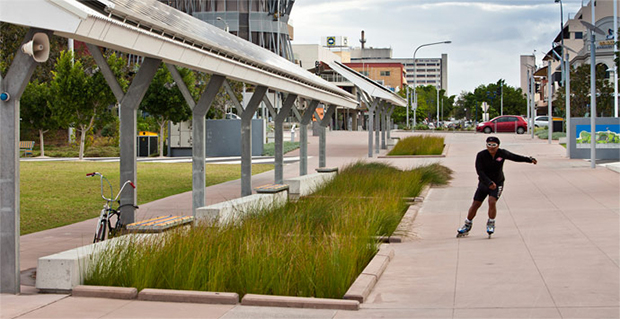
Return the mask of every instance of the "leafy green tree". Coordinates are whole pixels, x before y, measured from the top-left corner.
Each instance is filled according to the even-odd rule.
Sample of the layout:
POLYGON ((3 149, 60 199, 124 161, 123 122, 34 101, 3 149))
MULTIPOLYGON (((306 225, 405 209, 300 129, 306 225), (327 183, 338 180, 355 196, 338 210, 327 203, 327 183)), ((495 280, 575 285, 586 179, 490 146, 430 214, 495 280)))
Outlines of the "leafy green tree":
POLYGON ((493 118, 500 115, 502 110, 502 96, 503 98, 503 114, 519 115, 523 115, 527 113, 527 102, 520 88, 515 89, 514 87, 505 84, 502 78, 497 83, 493 83, 486 85, 481 85, 472 92, 462 92, 455 104, 459 107, 455 111, 455 115, 470 117, 477 117, 477 121, 480 121, 482 117, 482 110, 480 107, 483 101, 489 105, 489 118, 493 118))
POLYGON ((40 144, 41 157, 45 156, 44 141, 44 134, 50 130, 58 127, 57 119, 52 114, 52 110, 49 103, 51 98, 50 93, 50 86, 47 82, 40 83, 36 80, 28 84, 20 100, 20 117, 34 129, 38 131, 40 144))
MULTIPOLYGON (((159 149, 160 157, 163 157, 163 143, 165 135, 165 127, 169 121, 176 123, 189 120, 192 114, 191 110, 169 72, 166 66, 163 63, 158 70, 146 93, 144 98, 141 103, 140 108, 142 112, 147 114, 155 119, 159 127, 160 137, 160 147, 159 149)), ((184 68, 180 68, 179 72, 195 101, 198 95, 198 91, 195 85, 196 81, 195 74, 191 70, 184 68)))
MULTIPOLYGON (((5 75, 13 60, 15 53, 21 48, 21 44, 28 31, 28 28, 4 22, 0 22, 0 74, 5 75)), ((51 70, 53 69, 55 62, 59 56, 61 51, 67 48, 67 39, 53 35, 50 38, 50 55, 48 61, 39 64, 34 73, 32 79, 37 80, 41 83, 50 81, 52 76, 51 70)))
MULTIPOLYGON (((571 104, 571 117, 583 117, 590 112, 590 94, 591 90, 590 79, 590 64, 585 64, 571 70, 570 74, 571 104)), ((609 79, 605 79, 606 69, 603 65, 598 65, 595 70, 596 84, 597 114, 604 116, 612 116, 614 107, 613 98, 613 83, 609 79)), ((559 116, 566 116, 565 95, 565 89, 558 89, 556 92, 553 104, 554 108, 554 115, 559 116)))
MULTIPOLYGON (((59 121, 64 125, 75 127, 80 136, 79 159, 83 159, 87 134, 91 131, 97 122, 102 123, 114 116, 109 107, 115 103, 116 99, 109 88, 102 74, 95 66, 91 59, 85 57, 73 59, 73 53, 63 51, 57 61, 53 75, 53 79, 50 86, 52 95, 51 104, 55 113, 57 112, 59 121)), ((108 59, 108 63, 115 74, 119 74, 118 66, 124 64, 113 53, 108 59)), ((118 80, 121 86, 126 86, 126 82, 122 78, 118 80)))

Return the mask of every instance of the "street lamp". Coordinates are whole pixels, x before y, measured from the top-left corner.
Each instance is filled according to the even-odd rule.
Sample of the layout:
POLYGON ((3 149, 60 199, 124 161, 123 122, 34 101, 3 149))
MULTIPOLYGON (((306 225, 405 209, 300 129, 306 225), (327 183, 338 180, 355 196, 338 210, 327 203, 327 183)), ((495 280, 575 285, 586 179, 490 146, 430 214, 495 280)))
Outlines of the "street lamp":
POLYGON ((223 22, 225 25, 225 32, 227 32, 228 34, 229 30, 229 26, 227 22, 225 20, 218 16, 217 18, 216 16, 216 20, 219 21, 223 22))
MULTIPOLYGON (((564 70, 566 71, 564 75, 565 96, 566 112, 566 138, 567 136, 566 151, 567 157, 570 158, 570 154, 571 148, 570 144, 571 134, 570 117, 571 119, 570 110, 570 66, 569 51, 576 53, 575 51, 563 45, 556 42, 554 46, 558 45, 567 50, 565 56, 562 60, 564 64, 564 70)), ((557 53, 552 49, 553 55, 554 53, 557 57, 557 53)))
MULTIPOLYGON (((442 44, 449 44, 452 42, 450 41, 441 41, 439 42, 429 43, 418 46, 414 52, 413 57, 414 78, 413 81, 413 96, 414 102, 413 106, 414 112, 414 122, 412 128, 415 128, 416 122, 417 99, 416 86, 416 71, 417 67, 416 60, 416 54, 419 49, 423 47, 428 46, 442 44)), ((408 121, 408 114, 409 110, 407 107, 407 123, 408 121)))
POLYGON ((561 81, 561 85, 563 85, 562 80, 563 82, 565 78, 564 73, 565 73, 564 66, 564 39, 564 35, 563 28, 564 30, 563 15, 563 5, 562 0, 555 0, 555 3, 560 3, 561 15, 561 26, 560 30, 561 40, 561 49, 560 53, 561 67, 562 78, 561 81))
MULTIPOLYGON (((592 169, 596 168, 596 92, 596 75, 595 71, 596 67, 596 33, 605 34, 601 29, 592 24, 582 20, 581 22, 590 32, 590 98, 590 117, 591 119, 590 123, 591 127, 590 150, 591 167, 592 169)), ((595 6, 593 2, 591 9, 591 20, 594 24, 595 20, 595 6)))

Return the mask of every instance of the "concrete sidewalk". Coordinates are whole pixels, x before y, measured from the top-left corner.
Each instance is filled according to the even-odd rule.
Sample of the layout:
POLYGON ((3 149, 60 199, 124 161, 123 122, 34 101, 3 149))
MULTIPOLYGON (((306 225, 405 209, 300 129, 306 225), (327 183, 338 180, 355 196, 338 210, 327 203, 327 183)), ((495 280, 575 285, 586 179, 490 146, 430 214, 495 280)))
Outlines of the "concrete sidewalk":
MULTIPOLYGON (((475 154, 484 147, 485 134, 459 133, 442 133, 449 147, 447 157, 439 159, 374 159, 405 168, 433 162, 440 162, 455 171, 450 186, 431 189, 412 227, 412 238, 402 243, 389 245, 396 252, 394 258, 359 311, 346 311, 172 303, 85 298, 37 293, 28 283, 27 271, 35 268, 38 257, 90 243, 95 222, 89 221, 21 237, 21 268, 25 275, 21 295, 0 295, 1 318, 620 318, 619 248, 620 238, 620 175, 601 166, 592 170, 586 161, 564 159, 565 150, 560 145, 548 145, 546 140, 530 139, 528 135, 499 134, 502 147, 519 154, 535 156, 539 161, 538 165, 509 162, 505 164, 506 188, 498 204, 497 231, 491 240, 485 234, 486 204, 480 209, 469 238, 455 239, 456 229, 462 224, 476 187, 475 154)), ((367 157, 367 132, 332 131, 327 134, 327 166, 341 166, 367 157)), ((168 213, 187 214, 191 211, 191 193, 185 193, 142 205, 138 218, 168 213)), ((214 203, 240 196, 239 180, 206 188, 206 203, 214 203)), ((310 137, 309 173, 318 165, 318 143, 315 137, 310 137)), ((253 186, 273 182, 273 171, 253 176, 253 186)), ((298 176, 298 163, 284 166, 284 178, 298 176)), ((409 133, 393 132, 393 136, 405 137, 409 133)))

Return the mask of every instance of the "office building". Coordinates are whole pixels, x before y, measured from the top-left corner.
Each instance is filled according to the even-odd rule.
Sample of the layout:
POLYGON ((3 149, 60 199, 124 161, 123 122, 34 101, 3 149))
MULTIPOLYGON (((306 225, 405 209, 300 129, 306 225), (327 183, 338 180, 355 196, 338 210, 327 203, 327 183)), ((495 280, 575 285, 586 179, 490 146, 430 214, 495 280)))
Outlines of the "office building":
POLYGON ((242 38, 276 53, 291 61, 295 60, 290 42, 293 37, 293 29, 288 23, 294 0, 160 0, 160 1, 199 19, 228 31, 242 38))

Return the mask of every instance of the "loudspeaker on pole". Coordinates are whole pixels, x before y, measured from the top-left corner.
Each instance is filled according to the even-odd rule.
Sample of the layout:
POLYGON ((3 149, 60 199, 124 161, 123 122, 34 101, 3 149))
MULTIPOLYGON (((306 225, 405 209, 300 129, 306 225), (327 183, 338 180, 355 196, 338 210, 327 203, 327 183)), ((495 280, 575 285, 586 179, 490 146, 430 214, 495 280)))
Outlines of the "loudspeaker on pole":
POLYGON ((44 33, 35 33, 31 41, 24 44, 21 49, 26 54, 32 56, 35 61, 40 63, 46 61, 49 57, 50 47, 49 40, 48 36, 44 33))

